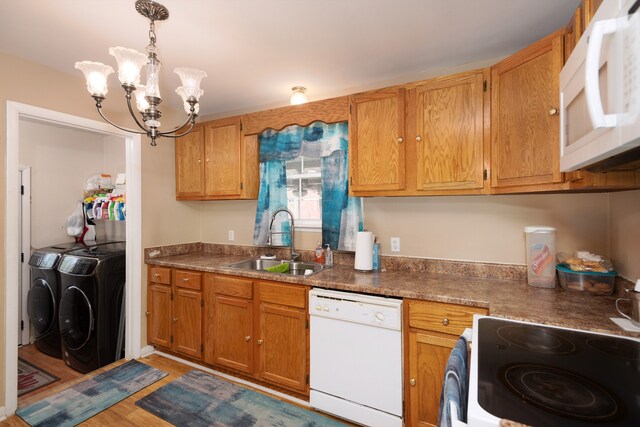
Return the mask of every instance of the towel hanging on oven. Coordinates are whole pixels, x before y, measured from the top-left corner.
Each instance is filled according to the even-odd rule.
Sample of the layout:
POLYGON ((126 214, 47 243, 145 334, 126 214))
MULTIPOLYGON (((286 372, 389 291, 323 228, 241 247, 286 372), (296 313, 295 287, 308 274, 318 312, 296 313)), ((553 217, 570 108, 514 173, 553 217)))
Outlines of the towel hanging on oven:
POLYGON ((468 387, 468 347, 467 340, 464 336, 460 336, 452 350, 445 369, 440 401, 440 406, 437 425, 439 427, 450 427, 456 424, 451 420, 466 422, 468 387))

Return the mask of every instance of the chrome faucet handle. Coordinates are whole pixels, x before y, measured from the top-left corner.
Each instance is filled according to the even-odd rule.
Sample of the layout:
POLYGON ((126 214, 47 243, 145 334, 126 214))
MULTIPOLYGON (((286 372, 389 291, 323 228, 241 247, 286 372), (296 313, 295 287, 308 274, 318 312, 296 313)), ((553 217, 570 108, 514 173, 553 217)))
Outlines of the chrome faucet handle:
POLYGON ((298 261, 298 260, 301 255, 300 253, 296 252, 291 252, 291 261, 294 262, 298 261))
POLYGON ((270 233, 267 237, 267 239, 266 244, 270 246, 271 246, 272 242, 272 237, 270 233))

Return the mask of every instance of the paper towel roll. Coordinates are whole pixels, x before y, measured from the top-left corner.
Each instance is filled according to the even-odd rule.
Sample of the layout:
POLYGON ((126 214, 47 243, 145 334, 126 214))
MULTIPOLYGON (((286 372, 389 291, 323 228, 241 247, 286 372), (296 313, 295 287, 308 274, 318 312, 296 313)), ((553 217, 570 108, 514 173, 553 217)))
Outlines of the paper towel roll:
POLYGON ((356 238, 356 245, 355 262, 354 269, 362 271, 370 271, 373 267, 373 250, 374 236, 372 232, 358 232, 356 238))

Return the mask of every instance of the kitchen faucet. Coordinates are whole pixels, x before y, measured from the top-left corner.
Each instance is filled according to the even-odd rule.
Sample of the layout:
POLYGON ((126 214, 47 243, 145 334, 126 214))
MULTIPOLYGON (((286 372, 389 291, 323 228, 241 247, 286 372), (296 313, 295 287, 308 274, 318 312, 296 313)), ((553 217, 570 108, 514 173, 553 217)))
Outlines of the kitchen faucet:
POLYGON ((284 234, 284 232, 273 232, 272 228, 274 220, 277 214, 281 212, 285 212, 289 215, 290 219, 290 228, 289 232, 290 238, 290 257, 291 261, 295 261, 299 258, 300 254, 295 252, 294 237, 294 231, 295 233, 294 224, 294 218, 292 212, 285 208, 278 208, 272 213, 269 229, 269 234, 267 242, 268 246, 272 244, 272 234, 284 234))

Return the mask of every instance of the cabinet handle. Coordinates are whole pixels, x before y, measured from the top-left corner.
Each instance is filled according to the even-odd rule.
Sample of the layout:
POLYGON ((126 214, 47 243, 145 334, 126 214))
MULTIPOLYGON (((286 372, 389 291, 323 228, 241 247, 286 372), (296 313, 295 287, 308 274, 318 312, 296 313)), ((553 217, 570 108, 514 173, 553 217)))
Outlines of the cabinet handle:
POLYGON ((161 277, 160 276, 160 274, 158 273, 154 273, 154 277, 157 278, 161 277))
POLYGON ((415 386, 416 384, 416 380, 415 378, 411 378, 410 381, 409 380, 411 386, 415 386))
POLYGON ((146 311, 145 314, 145 316, 148 316, 152 313, 150 311, 146 311))
POLYGON ((446 326, 449 324, 449 320, 448 318, 444 318, 442 321, 442 324, 446 326))
POLYGON ((257 342, 258 345, 262 345, 263 344, 263 340, 261 339, 260 338, 257 342))
POLYGON ((208 157, 206 160, 207 163, 210 163, 210 159, 208 157))
POLYGON ((549 115, 554 115, 558 114, 558 109, 556 108, 551 108, 549 111, 549 115))
POLYGON ((249 341, 251 337, 250 336, 246 336, 245 339, 245 341, 249 342, 247 341, 249 341))
POLYGON ((181 280, 185 283, 189 281, 189 278, 184 278, 181 280))
POLYGON ((197 159, 199 160, 196 162, 201 163, 202 162, 201 159, 197 159))
POLYGON ((402 137, 398 137, 397 141, 398 143, 402 143, 404 141, 402 137))
POLYGON ((177 322, 178 318, 177 317, 173 317, 172 320, 174 323, 177 322))
POLYGON ((417 136, 416 137, 416 141, 419 142, 422 140, 421 136, 419 135, 417 136))

